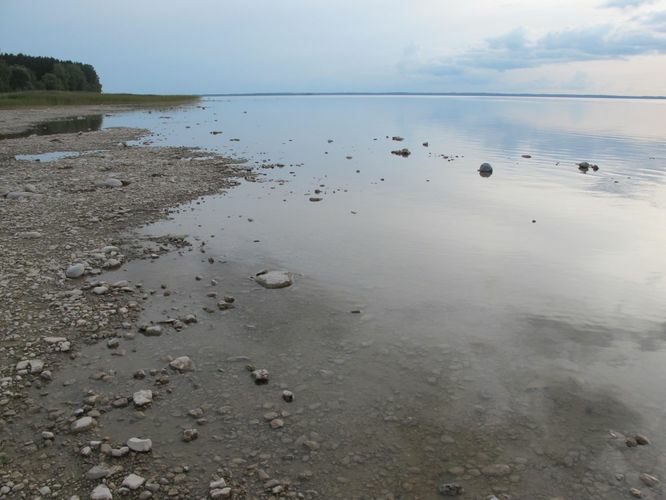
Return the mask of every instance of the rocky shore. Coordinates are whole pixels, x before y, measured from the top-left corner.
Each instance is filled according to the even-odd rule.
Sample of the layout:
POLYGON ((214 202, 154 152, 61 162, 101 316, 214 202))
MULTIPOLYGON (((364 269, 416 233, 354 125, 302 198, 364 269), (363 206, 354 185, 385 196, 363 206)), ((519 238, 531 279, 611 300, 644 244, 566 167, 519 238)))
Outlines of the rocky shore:
MULTIPOLYGON (((117 128, 84 133, 38 136, 0 141, 0 299, 3 304, 0 320, 0 498, 62 498, 88 497, 93 485, 81 483, 113 476, 115 466, 99 466, 84 476, 75 473, 69 459, 55 460, 45 458, 46 449, 58 447, 57 456, 68 454, 81 434, 95 427, 101 408, 92 397, 71 411, 44 407, 33 399, 34 390, 47 391, 54 374, 62 365, 76 359, 81 346, 116 337, 132 328, 140 312, 142 291, 126 282, 104 283, 96 278, 106 270, 116 269, 133 259, 156 259, 161 254, 190 244, 181 236, 150 238, 140 236, 134 229, 165 216, 169 208, 206 194, 217 193, 233 186, 240 177, 252 178, 249 169, 221 157, 185 148, 153 148, 145 138, 147 130, 117 128), (77 156, 50 161, 49 153, 60 151, 75 152, 77 156), (16 154, 45 155, 29 160, 16 160, 16 154), (42 430, 29 428, 42 420, 42 430), (35 434, 26 440, 26 430, 35 434), (33 420, 26 426, 26 415, 33 420)), ((107 444, 90 442, 76 454, 101 453, 101 457, 136 454, 135 463, 141 463, 140 455, 150 451, 150 441, 136 438, 111 451, 107 444)), ((17 132, 37 119, 50 119, 63 113, 62 109, 24 112, 2 111, 1 132, 17 132)), ((159 489, 134 473, 120 477, 115 487, 126 494, 143 486, 139 498, 146 498, 159 489)), ((229 497, 230 492, 221 478, 210 488, 216 491, 215 498, 229 497)), ((89 498, 112 498, 108 486, 100 483, 89 498)), ((74 113, 99 113, 102 108, 75 109, 74 113)), ((173 494, 169 497, 190 498, 189 493, 173 494)), ((134 403, 139 408, 143 404, 135 393, 134 403)))

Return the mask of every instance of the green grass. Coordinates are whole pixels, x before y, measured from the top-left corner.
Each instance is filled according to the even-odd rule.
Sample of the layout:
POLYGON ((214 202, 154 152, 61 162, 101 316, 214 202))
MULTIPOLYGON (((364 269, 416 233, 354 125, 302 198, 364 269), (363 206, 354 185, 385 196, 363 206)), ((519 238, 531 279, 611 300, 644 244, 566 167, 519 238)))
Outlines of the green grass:
POLYGON ((167 106, 192 103, 197 101, 200 97, 191 95, 153 95, 131 94, 114 94, 87 92, 47 91, 30 91, 24 92, 0 93, 0 109, 82 105, 122 105, 145 106, 167 106))

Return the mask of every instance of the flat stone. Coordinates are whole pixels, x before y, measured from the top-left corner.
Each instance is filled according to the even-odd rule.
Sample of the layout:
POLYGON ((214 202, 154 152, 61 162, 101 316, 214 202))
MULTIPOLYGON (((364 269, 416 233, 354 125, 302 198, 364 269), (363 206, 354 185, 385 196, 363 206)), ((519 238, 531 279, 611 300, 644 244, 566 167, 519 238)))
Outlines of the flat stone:
POLYGON ((86 472, 86 478, 90 480, 96 480, 105 478, 110 476, 113 471, 111 467, 107 465, 102 463, 94 466, 86 472))
POLYGON ((108 292, 108 288, 105 286, 98 286, 94 288, 93 288, 92 292, 96 295, 102 295, 107 293, 108 292))
POLYGON ((262 286, 268 289, 276 289, 288 287, 293 283, 291 272, 274 270, 272 271, 263 271, 255 275, 255 281, 262 286))
POLYGON ((133 393, 133 402, 136 407, 142 407, 150 404, 153 400, 153 395, 151 390, 141 390, 133 393))
POLYGON ((122 181, 119 180, 114 178, 109 177, 109 178, 99 181, 98 180, 95 184, 97 187, 112 188, 122 187, 123 185, 122 181))
POLYGON ((145 478, 132 473, 123 479, 122 486, 129 488, 131 490, 135 490, 139 488, 144 484, 145 478))
POLYGON ((230 498, 231 496, 231 488, 227 487, 225 488, 215 489, 210 491, 210 497, 213 499, 226 498, 230 498))
POLYGON ((80 418, 71 424, 71 432, 76 433, 84 432, 92 428, 96 425, 96 421, 92 417, 88 416, 85 416, 80 418))
POLYGON ((493 464, 488 466, 487 466, 482 469, 482 473, 485 475, 495 477, 507 476, 507 475, 511 474, 511 467, 506 464, 493 464))
POLYGON ((148 438, 144 439, 133 437, 128 440, 126 444, 133 451, 142 453, 149 452, 152 448, 152 440, 148 438))

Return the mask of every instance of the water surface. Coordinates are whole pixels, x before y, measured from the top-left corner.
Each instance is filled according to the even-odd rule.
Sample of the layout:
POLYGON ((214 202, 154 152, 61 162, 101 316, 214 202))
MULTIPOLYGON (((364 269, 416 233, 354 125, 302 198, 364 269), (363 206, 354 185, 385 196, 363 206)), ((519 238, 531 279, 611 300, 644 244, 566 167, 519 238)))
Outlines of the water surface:
MULTIPOLYGON (((154 130, 154 144, 196 146, 247 160, 261 174, 260 179, 178 209, 169 220, 145 229, 151 233, 187 233, 206 249, 163 259, 153 264, 133 263, 122 273, 156 288, 163 282, 181 292, 146 311, 150 319, 201 306, 213 277, 239 300, 234 312, 204 318, 194 334, 136 340, 145 360, 189 352, 202 367, 195 390, 182 390, 178 418, 205 399, 211 406, 232 405, 234 415, 216 429, 228 436, 225 459, 255 450, 279 460, 278 472, 293 479, 305 475, 322 498, 436 498, 438 483, 455 481, 465 486, 468 499, 506 492, 514 498, 627 498, 631 487, 643 488, 646 498, 661 498, 662 490, 643 487, 637 476, 644 472, 660 476, 665 462, 665 380, 666 218, 666 102, 644 100, 447 97, 294 97, 208 97, 199 106, 160 114, 140 111, 105 118, 104 126, 137 126, 154 130), (268 392, 263 406, 246 397, 253 388, 241 368, 216 371, 221 361, 242 354, 275 373, 278 386, 297 388, 292 420, 278 433, 261 423, 262 409, 278 407, 268 392), (264 268, 288 269, 296 274, 295 286, 281 291, 264 291, 246 278, 264 268), (623 436, 648 434, 652 445, 628 449, 623 436), (483 161, 493 164, 493 175, 483 179, 476 170, 483 161), (302 447, 301 434, 322 443, 316 450, 302 447), (599 164, 599 171, 579 171, 578 162, 599 164), (401 147, 412 151, 408 159, 390 154, 401 147), (217 264, 208 264, 205 255, 215 255, 217 264)), ((96 364, 110 356, 101 349, 89 354, 96 364)), ((162 415, 139 425, 169 425, 162 415)))

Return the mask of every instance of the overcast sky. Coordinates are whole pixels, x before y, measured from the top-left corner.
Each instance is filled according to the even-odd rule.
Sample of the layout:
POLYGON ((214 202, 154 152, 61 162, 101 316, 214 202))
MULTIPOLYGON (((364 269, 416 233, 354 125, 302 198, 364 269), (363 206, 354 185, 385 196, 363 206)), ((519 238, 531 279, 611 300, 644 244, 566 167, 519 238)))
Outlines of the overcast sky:
POLYGON ((45 55, 91 63, 97 68, 106 92, 205 93, 305 91, 476 91, 596 93, 643 95, 666 95, 666 0, 111 0, 0 0, 0 51, 45 55))

